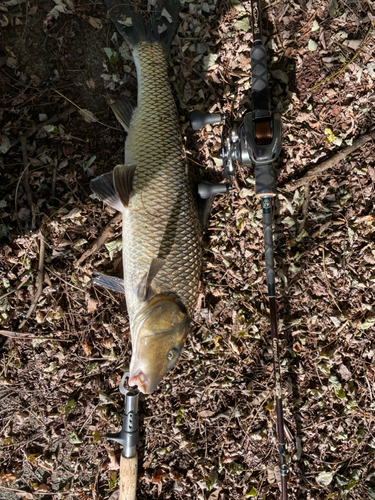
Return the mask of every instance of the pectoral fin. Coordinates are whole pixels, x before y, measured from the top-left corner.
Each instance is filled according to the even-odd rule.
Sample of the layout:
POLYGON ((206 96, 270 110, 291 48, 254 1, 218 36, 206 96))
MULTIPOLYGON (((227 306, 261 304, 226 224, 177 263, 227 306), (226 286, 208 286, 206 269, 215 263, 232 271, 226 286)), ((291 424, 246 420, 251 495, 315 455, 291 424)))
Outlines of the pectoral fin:
POLYGON ((135 107, 134 103, 129 100, 121 99, 117 99, 114 103, 110 105, 116 117, 121 124, 124 128, 127 133, 129 129, 132 117, 135 107))
POLYGON ((133 183, 134 174, 136 169, 136 165, 117 165, 113 171, 113 182, 116 193, 122 204, 126 207, 128 206, 133 183))
POLYGON ((92 276, 93 276, 93 283, 96 285, 101 286, 109 290, 123 294, 125 294, 124 285, 124 280, 119 278, 106 275, 99 272, 94 272, 92 276))
POLYGON ((138 298, 145 301, 148 298, 152 281, 156 276, 163 266, 165 262, 165 260, 157 258, 153 258, 148 273, 144 276, 141 282, 138 287, 137 294, 138 298))
POLYGON ((116 192, 114 187, 113 178, 113 173, 109 172, 98 177, 94 179, 90 182, 90 186, 93 192, 100 198, 113 208, 121 212, 123 211, 123 207, 119 197, 116 192))

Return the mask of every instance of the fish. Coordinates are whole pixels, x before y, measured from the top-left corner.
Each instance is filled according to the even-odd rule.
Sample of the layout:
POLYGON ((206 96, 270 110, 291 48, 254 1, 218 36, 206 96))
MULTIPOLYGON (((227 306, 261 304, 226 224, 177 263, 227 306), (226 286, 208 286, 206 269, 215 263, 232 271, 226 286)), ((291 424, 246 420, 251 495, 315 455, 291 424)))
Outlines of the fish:
POLYGON ((97 272, 94 277, 94 283, 125 295, 130 327, 132 348, 128 385, 135 386, 145 394, 153 393, 167 373, 172 370, 180 356, 189 329, 197 299, 202 257, 202 214, 206 209, 199 211, 183 147, 179 118, 168 75, 169 53, 178 20, 179 0, 158 0, 150 13, 142 12, 125 0, 105 0, 111 19, 119 32, 131 48, 137 72, 137 103, 121 99, 110 105, 126 132, 124 163, 91 181, 91 189, 103 201, 122 213, 123 243, 123 279, 110 277, 97 272))

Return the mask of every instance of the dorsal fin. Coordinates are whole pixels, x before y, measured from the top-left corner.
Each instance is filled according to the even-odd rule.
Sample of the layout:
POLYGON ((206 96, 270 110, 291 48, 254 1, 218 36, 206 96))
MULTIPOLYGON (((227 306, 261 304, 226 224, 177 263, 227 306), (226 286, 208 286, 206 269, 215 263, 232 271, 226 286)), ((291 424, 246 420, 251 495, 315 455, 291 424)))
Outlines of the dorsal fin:
POLYGON ((109 172, 102 175, 94 179, 90 182, 90 186, 92 190, 98 197, 104 201, 113 208, 121 212, 122 212, 123 208, 122 204, 119 197, 116 193, 114 186, 113 179, 113 173, 109 172))
POLYGON ((122 201, 123 206, 127 207, 129 203, 129 200, 132 188, 133 182, 134 173, 136 169, 136 165, 117 165, 113 171, 113 182, 115 191, 118 197, 122 201))
POLYGON ((138 287, 137 291, 137 295, 140 300, 146 301, 149 296, 150 287, 153 279, 154 279, 163 266, 165 262, 165 260, 157 258, 153 258, 151 262, 150 267, 148 273, 146 273, 138 287))
POLYGON ((130 100, 122 99, 118 99, 112 104, 110 104, 111 108, 115 115, 117 119, 124 128, 127 133, 129 130, 132 117, 135 108, 135 104, 130 100))

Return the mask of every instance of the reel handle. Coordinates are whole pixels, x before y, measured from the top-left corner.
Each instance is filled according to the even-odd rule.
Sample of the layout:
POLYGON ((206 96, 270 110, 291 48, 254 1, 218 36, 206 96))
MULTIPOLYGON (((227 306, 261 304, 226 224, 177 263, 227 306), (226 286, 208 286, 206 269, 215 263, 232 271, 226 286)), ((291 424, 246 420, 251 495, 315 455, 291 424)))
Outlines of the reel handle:
POLYGON ((225 193, 232 188, 230 186, 226 184, 214 184, 207 182, 202 182, 198 184, 198 193, 200 198, 204 200, 209 198, 217 194, 225 193))
POLYGON ((194 110, 190 115, 190 120, 191 126, 193 130, 200 130, 205 126, 209 124, 215 124, 220 123, 224 116, 220 114, 212 114, 203 112, 198 110, 194 110))

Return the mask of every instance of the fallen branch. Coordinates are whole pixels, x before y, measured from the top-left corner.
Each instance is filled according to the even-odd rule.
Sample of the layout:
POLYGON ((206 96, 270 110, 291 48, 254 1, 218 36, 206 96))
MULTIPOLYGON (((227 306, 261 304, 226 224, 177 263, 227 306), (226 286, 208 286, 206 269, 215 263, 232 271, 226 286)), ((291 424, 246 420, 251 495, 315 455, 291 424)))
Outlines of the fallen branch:
POLYGON ((47 337, 33 336, 28 333, 17 332, 8 330, 0 330, 0 335, 10 338, 14 339, 23 340, 36 340, 45 341, 50 340, 56 342, 72 342, 72 340, 66 339, 61 339, 53 337, 47 337))
POLYGON ((20 331, 26 323, 28 318, 29 318, 34 310, 42 292, 43 287, 44 275, 44 264, 45 248, 45 244, 44 237, 41 231, 39 233, 40 244, 39 255, 38 278, 38 287, 35 296, 29 309, 24 319, 19 327, 20 331))
POLYGON ((109 237, 113 236, 112 226, 120 222, 122 217, 122 213, 118 213, 109 223, 104 229, 98 238, 89 249, 85 251, 79 259, 75 262, 75 266, 78 266, 82 264, 82 262, 100 248, 109 237))
POLYGON ((367 142, 375 139, 375 131, 368 134, 364 135, 360 137, 350 146, 337 153, 331 158, 325 161, 319 165, 311 169, 307 175, 291 184, 287 185, 286 188, 291 191, 293 191, 304 185, 311 183, 314 179, 327 170, 334 167, 346 157, 356 150, 360 148, 367 142))

